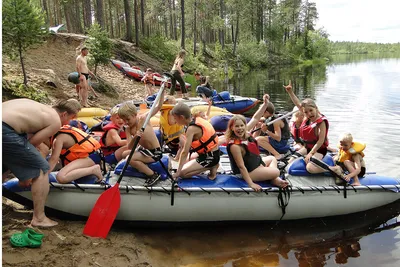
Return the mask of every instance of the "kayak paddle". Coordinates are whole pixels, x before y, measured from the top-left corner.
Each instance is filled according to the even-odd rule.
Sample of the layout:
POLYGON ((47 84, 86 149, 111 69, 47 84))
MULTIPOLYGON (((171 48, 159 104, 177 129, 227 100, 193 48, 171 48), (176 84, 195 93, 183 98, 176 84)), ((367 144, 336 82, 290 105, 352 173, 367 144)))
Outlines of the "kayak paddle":
MULTIPOLYGON (((137 136, 135 140, 131 151, 124 165, 120 175, 116 184, 109 189, 102 193, 95 204, 91 212, 83 231, 83 234, 88 236, 106 238, 117 215, 120 207, 121 199, 119 187, 120 183, 139 142, 141 137, 137 136)), ((143 131, 149 122, 151 117, 151 115, 157 105, 153 104, 151 108, 141 129, 143 131)), ((165 87, 165 83, 163 83, 157 95, 156 99, 154 103, 159 103, 158 102, 163 92, 165 87)))

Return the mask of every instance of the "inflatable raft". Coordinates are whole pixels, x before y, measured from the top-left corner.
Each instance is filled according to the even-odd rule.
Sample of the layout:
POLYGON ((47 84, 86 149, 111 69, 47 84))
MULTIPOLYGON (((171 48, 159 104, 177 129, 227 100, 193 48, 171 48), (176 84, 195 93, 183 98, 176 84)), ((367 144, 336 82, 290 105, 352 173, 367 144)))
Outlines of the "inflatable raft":
POLYGON ((141 81, 141 80, 144 76, 144 72, 143 72, 139 69, 128 67, 122 67, 122 70, 124 74, 128 77, 137 81, 141 81))
POLYGON ((131 67, 128 63, 117 60, 111 60, 111 63, 114 64, 112 65, 118 69, 118 70, 123 71, 123 67, 131 67))
MULTIPOLYGON (((180 179, 176 184, 171 183, 169 175, 163 166, 171 166, 171 160, 165 154, 161 162, 153 163, 148 166, 161 174, 164 179, 152 187, 144 187, 144 176, 129 166, 120 185, 121 205, 116 219, 122 221, 145 222, 205 222, 287 220, 334 216, 355 213, 386 205, 400 199, 400 179, 370 174, 360 179, 362 186, 335 186, 334 178, 327 173, 312 176, 305 171, 305 164, 301 163, 302 159, 297 160, 287 168, 286 178, 292 186, 285 190, 280 189, 267 182, 260 182, 263 191, 257 194, 249 187, 243 179, 231 174, 230 170, 229 157, 221 156, 220 166, 216 180, 210 181, 206 175, 196 175, 189 179, 180 179)), ((54 212, 58 214, 82 218, 89 215, 95 203, 101 194, 116 183, 124 163, 123 160, 105 180, 105 184, 94 184, 95 178, 91 177, 82 178, 70 184, 58 184, 54 172, 50 176, 50 192, 46 201, 47 212, 54 212)), ((19 188, 16 178, 3 183, 3 196, 15 201, 24 205, 32 205, 30 188, 19 188)), ((326 162, 333 162, 329 158, 326 162)))

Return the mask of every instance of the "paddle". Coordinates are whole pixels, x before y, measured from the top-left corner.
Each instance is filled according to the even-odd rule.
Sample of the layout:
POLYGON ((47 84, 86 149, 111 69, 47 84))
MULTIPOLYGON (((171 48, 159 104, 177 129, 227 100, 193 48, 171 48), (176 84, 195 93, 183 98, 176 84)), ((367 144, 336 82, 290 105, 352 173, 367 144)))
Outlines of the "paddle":
MULTIPOLYGON (((95 204, 91 212, 83 231, 83 234, 88 236, 106 238, 115 219, 120 208, 121 198, 119 189, 119 185, 122 179, 141 137, 139 135, 135 140, 131 151, 126 161, 116 184, 109 189, 102 193, 95 204)), ((152 106, 140 131, 144 131, 144 130, 150 119, 156 105, 152 105, 152 106)), ((165 87, 165 81, 161 86, 156 98, 155 103, 158 103, 163 92, 165 87)))
POLYGON ((318 159, 314 157, 311 157, 310 160, 312 162, 318 166, 326 170, 331 173, 334 177, 336 177, 340 179, 347 185, 349 185, 349 182, 344 179, 343 175, 340 175, 335 172, 329 168, 329 165, 328 165, 324 162, 323 161, 318 159))
MULTIPOLYGON (((271 121, 266 124, 267 126, 271 125, 276 122, 290 116, 295 113, 299 111, 300 110, 296 110, 292 111, 275 119, 271 121)), ((259 131, 262 127, 260 127, 256 129, 250 132, 253 133, 259 131)))

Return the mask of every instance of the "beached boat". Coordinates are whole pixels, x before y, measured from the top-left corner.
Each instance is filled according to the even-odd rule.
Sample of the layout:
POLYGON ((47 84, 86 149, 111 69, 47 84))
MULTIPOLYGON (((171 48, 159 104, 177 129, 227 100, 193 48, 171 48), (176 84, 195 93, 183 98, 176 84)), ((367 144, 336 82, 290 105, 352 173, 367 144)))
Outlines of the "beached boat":
POLYGON ((144 71, 143 73, 140 69, 129 67, 122 67, 122 70, 124 74, 128 77, 136 80, 137 81, 141 81, 141 80, 144 76, 144 71))
POLYGON ((119 70, 123 72, 123 67, 131 67, 128 63, 117 60, 111 60, 111 62, 113 65, 114 66, 119 70))
MULTIPOLYGON (((336 186, 333 178, 329 173, 317 175, 309 175, 305 170, 305 164, 301 163, 302 159, 296 161, 288 167, 286 178, 292 186, 287 190, 282 190, 266 182, 259 183, 263 189, 261 193, 257 193, 247 186, 245 181, 230 173, 229 157, 222 156, 219 173, 214 181, 209 180, 206 175, 198 175, 188 179, 180 179, 177 184, 172 183, 160 162, 148 165, 162 175, 163 180, 152 187, 144 187, 144 176, 129 166, 120 185, 122 203, 116 219, 124 221, 143 222, 199 222, 244 221, 286 220, 343 215, 367 210, 388 204, 400 199, 400 180, 374 174, 369 174, 360 179, 362 186, 353 187, 336 186)), ((49 212, 55 212, 59 214, 87 217, 102 192, 115 184, 122 169, 123 160, 108 177, 105 184, 93 184, 95 177, 82 178, 71 184, 58 184, 54 173, 50 174, 51 188, 46 204, 49 212)), ((16 178, 3 184, 3 196, 25 205, 31 205, 31 192, 27 189, 19 188, 16 178)), ((162 160, 165 166, 171 166, 171 160, 165 154, 162 160)), ((328 158, 327 162, 333 162, 328 158)))

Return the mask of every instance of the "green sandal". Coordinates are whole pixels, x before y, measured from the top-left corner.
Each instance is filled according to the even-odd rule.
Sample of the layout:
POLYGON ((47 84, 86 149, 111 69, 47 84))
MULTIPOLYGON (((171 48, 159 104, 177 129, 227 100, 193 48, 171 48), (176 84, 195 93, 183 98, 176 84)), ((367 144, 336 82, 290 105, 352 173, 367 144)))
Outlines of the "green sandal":
POLYGON ((10 239, 11 244, 16 247, 28 247, 35 248, 40 247, 42 243, 42 239, 45 235, 37 233, 32 229, 29 228, 24 231, 25 232, 13 234, 10 239))

